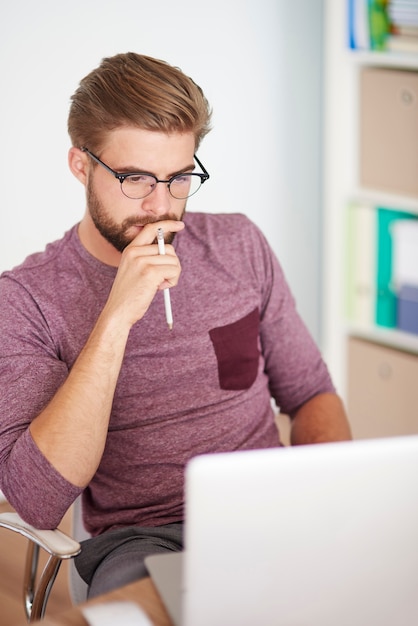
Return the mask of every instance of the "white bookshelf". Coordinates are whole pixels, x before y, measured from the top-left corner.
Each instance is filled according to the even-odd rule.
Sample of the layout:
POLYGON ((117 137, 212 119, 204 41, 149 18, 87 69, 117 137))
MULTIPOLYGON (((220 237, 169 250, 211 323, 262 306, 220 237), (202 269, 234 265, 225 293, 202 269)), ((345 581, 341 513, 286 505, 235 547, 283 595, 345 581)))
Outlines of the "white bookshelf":
POLYGON ((378 206, 388 206, 418 214, 418 198, 406 197, 384 193, 377 189, 363 189, 358 183, 358 95, 359 74, 363 66, 418 70, 418 54, 408 53, 366 52, 350 51, 347 46, 346 15, 346 0, 325 0, 325 82, 324 105, 325 109, 324 140, 325 151, 324 170, 324 262, 323 270, 324 284, 323 326, 322 331, 324 355, 339 391, 345 400, 347 389, 347 339, 352 336, 417 355, 418 351, 418 336, 391 329, 379 328, 359 328, 347 325, 344 315, 344 269, 345 265, 344 236, 345 210, 350 201, 356 200, 378 206))

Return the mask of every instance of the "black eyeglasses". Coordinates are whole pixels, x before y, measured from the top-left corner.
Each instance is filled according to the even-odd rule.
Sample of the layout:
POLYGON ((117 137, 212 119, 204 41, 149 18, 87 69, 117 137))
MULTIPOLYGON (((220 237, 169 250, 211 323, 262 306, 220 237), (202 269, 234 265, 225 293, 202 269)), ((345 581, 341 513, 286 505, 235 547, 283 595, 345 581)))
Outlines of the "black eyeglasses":
POLYGON ((80 148, 86 153, 96 162, 103 167, 117 179, 119 180, 123 194, 130 199, 140 199, 144 198, 152 193, 158 183, 166 183, 171 196, 177 199, 185 199, 196 193, 204 182, 209 179, 209 174, 196 156, 194 154, 194 159, 202 170, 203 173, 179 173, 166 180, 160 180, 152 174, 139 172, 118 173, 111 168, 85 147, 80 148))

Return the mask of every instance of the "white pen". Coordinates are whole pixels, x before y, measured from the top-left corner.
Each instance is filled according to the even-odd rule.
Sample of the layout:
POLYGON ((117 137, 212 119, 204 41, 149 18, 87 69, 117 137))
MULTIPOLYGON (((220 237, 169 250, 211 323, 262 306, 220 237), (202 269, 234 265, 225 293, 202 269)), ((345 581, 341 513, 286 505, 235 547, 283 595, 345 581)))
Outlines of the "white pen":
MULTIPOLYGON (((163 290, 164 294, 164 300, 166 319, 170 331, 173 327, 173 320, 171 304, 170 293, 169 288, 166 288, 163 290)), ((157 236, 158 250, 160 255, 165 255, 165 246, 163 228, 158 228, 157 232, 157 236)))

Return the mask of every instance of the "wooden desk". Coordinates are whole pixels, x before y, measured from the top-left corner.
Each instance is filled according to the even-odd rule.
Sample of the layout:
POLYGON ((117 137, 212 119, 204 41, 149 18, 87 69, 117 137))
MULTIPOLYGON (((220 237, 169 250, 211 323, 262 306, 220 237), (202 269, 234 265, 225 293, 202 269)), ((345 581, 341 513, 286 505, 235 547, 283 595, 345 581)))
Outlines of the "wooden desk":
POLYGON ((136 603, 146 612, 154 626, 173 626, 172 622, 169 617, 150 578, 146 578, 104 595, 96 598, 62 613, 60 616, 48 617, 48 608, 44 620, 32 623, 44 626, 88 626, 87 622, 80 611, 80 607, 88 605, 103 603, 107 601, 131 601, 136 603))

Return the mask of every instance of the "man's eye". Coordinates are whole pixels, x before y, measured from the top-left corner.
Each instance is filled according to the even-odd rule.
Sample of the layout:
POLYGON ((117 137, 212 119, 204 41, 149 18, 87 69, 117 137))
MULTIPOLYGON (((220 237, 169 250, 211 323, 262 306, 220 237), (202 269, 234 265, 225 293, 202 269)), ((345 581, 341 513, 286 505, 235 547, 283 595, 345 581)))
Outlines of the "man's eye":
POLYGON ((189 184, 191 180, 191 178, 190 174, 186 174, 182 175, 179 175, 174 178, 173 181, 174 184, 178 184, 182 185, 185 184, 189 184))
POLYGON ((125 180, 128 184, 151 184, 151 185, 155 183, 155 179, 147 175, 141 174, 136 174, 128 176, 127 176, 125 180))

